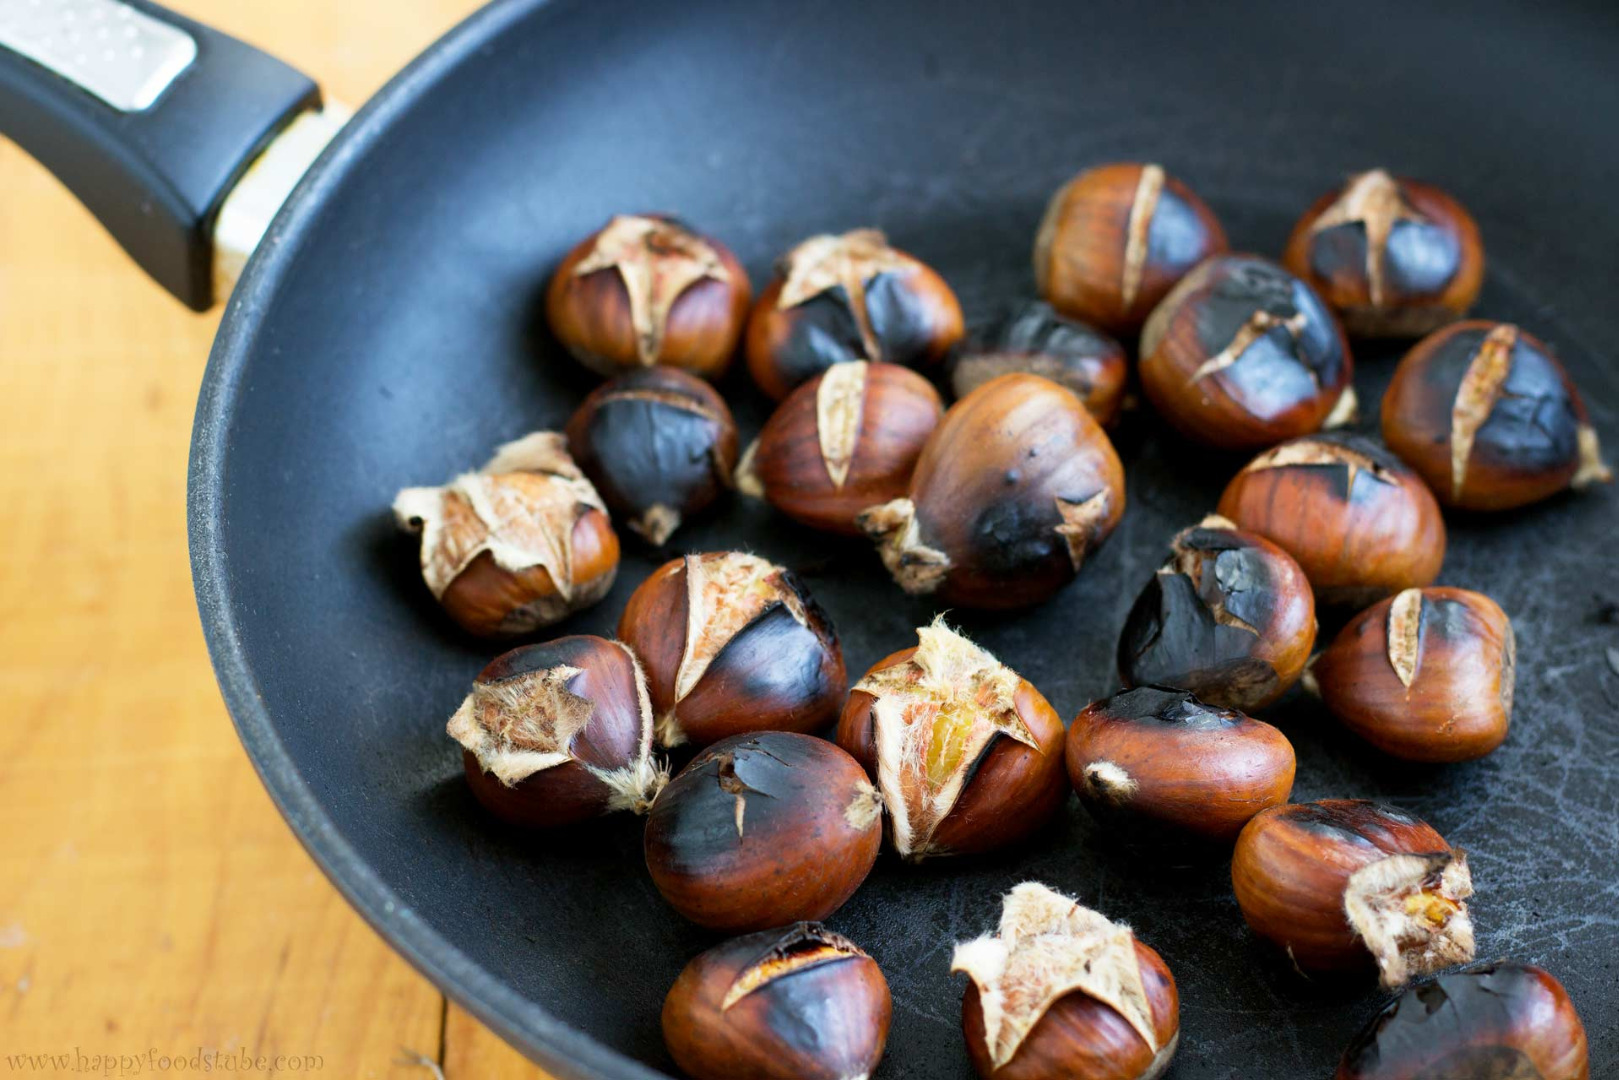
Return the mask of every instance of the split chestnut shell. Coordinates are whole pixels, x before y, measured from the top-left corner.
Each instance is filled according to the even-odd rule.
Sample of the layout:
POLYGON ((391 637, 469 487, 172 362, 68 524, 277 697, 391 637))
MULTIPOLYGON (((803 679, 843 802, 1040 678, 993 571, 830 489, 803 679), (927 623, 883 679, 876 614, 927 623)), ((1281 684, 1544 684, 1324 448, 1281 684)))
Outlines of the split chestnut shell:
POLYGON ((1026 301, 1009 308, 1001 317, 974 333, 954 354, 948 367, 951 392, 959 399, 999 375, 1018 372, 1042 376, 1073 392, 1103 427, 1111 427, 1123 406, 1130 366, 1124 349, 1116 340, 1080 321, 1064 317, 1045 301, 1026 301))

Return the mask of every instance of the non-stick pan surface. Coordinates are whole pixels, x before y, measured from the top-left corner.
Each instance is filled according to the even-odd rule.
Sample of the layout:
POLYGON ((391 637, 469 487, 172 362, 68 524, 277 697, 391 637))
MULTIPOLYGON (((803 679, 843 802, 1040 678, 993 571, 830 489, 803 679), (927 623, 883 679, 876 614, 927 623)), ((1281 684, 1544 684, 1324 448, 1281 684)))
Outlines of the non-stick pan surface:
MULTIPOLYGON (((429 599, 386 509, 400 486, 441 482, 516 434, 561 424, 589 385, 547 336, 537 313, 543 280, 567 247, 616 211, 673 210, 734 246, 761 285, 775 254, 811 231, 875 224, 945 273, 976 318, 1031 290, 1027 250, 1046 195, 1079 166, 1116 158, 1160 159, 1210 200, 1239 248, 1276 254, 1296 213, 1349 171, 1380 164, 1451 187, 1481 221, 1491 263, 1478 313, 1518 322, 1554 343, 1583 389, 1602 437, 1617 450, 1614 287, 1619 234, 1619 9, 1505 3, 1195 4, 565 2, 511 0, 477 16, 382 93, 304 187, 233 299, 199 405, 191 485, 196 586, 225 695, 267 785, 325 870, 396 947, 519 1045, 564 1075, 630 1077, 669 1067, 657 1030, 660 999, 682 964, 714 940, 664 907, 641 866, 639 822, 627 815, 558 839, 504 833, 477 812, 443 723, 495 646, 458 636, 429 599)), ((1619 1071, 1619 613, 1611 490, 1490 518, 1455 517, 1443 582, 1488 591, 1512 614, 1521 643, 1518 706, 1510 741, 1486 761, 1443 769, 1398 766, 1364 751, 1301 700, 1273 711, 1299 750, 1297 797, 1375 796, 1421 814, 1471 855, 1481 956, 1537 961, 1561 976, 1586 1019, 1595 1076, 1619 1071)), ((950 946, 991 926, 1007 887, 1037 877, 1127 921, 1166 958, 1181 984, 1183 1036, 1175 1078, 1323 1076, 1380 999, 1369 985, 1309 984, 1256 945, 1232 900, 1225 867, 1177 875, 1110 851, 1078 807, 1020 851, 911 869, 887 859, 832 924, 870 949, 889 976, 897 1009, 883 1077, 966 1077, 950 946)), ((953 615, 967 631, 1038 685, 1065 717, 1115 686, 1111 649, 1127 607, 1176 530, 1208 511, 1239 460, 1186 446, 1141 413, 1120 434, 1131 503, 1120 529, 1075 585, 1041 608, 1011 616, 953 615)), ((611 598, 558 631, 609 633, 624 599, 649 569, 679 551, 745 547, 799 569, 839 625, 851 672, 908 643, 934 607, 899 594, 864 545, 804 533, 762 508, 738 503, 660 552, 631 548, 611 598)), ((1355 359, 1369 427, 1398 349, 1361 346, 1355 359)), ((725 385, 749 437, 766 412, 743 376, 725 385)))

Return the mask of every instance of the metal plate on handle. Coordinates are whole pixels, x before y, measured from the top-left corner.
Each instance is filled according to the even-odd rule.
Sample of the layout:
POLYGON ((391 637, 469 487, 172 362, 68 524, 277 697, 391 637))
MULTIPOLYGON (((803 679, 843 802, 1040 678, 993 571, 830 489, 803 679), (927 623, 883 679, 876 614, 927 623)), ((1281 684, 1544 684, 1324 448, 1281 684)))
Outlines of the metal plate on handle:
POLYGON ((197 57, 197 43, 188 33, 115 0, 0 0, 0 44, 55 72, 122 112, 139 112, 150 106, 197 57))

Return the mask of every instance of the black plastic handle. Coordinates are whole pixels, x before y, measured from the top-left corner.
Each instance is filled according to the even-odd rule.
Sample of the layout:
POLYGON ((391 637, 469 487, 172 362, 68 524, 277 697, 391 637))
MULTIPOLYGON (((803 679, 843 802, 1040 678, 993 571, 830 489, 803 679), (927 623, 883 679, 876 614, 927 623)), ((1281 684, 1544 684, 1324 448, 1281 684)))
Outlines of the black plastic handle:
MULTIPOLYGON (((123 6, 185 32, 195 41, 195 55, 152 103, 135 111, 118 108, 46 65, 0 44, 0 130, 54 173, 95 215, 148 273, 191 308, 204 311, 214 303, 212 225, 222 201, 254 158, 302 111, 320 106, 320 91, 312 79, 252 47, 143 0, 120 0, 123 6)), ((114 31, 134 37, 127 12, 114 12, 114 31)), ((96 51, 76 57, 85 63, 97 63, 96 51)), ((94 33, 105 39, 103 10, 94 33)), ((100 48, 92 34, 85 48, 100 48)), ((83 30, 74 28, 72 40, 79 40, 83 30)))

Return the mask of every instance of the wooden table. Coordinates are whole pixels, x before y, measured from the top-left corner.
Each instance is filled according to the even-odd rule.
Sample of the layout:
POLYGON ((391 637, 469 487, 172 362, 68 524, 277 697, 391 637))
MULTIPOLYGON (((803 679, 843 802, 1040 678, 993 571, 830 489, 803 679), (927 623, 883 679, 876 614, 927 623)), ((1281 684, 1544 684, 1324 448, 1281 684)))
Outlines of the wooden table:
MULTIPOLYGON (((315 1076, 495 1078, 542 1075, 397 958, 327 883, 284 826, 242 752, 214 685, 192 597, 185 531, 186 462, 195 394, 218 317, 191 314, 142 276, 69 195, 15 146, 0 139, 0 626, 0 1062, 6 1075, 71 1075, 75 1056, 186 1057, 206 1053, 316 1056, 315 1076), (34 1072, 5 1058, 26 1053, 67 1056, 34 1072)), ((173 6, 280 56, 320 80, 331 98, 358 105, 413 55, 477 5, 477 0, 275 0, 232 3, 175 0, 173 6)))

